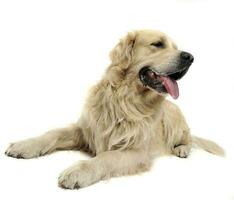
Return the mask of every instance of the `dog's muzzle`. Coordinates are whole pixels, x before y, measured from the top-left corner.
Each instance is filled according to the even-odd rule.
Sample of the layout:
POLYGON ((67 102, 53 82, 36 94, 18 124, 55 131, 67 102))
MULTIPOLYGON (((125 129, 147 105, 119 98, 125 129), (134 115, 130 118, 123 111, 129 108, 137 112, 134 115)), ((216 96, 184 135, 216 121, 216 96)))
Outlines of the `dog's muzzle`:
POLYGON ((149 87, 159 92, 160 93, 169 93, 176 100, 179 96, 179 90, 177 82, 177 80, 181 79, 187 72, 189 68, 194 60, 194 58, 190 53, 186 52, 181 52, 179 56, 179 64, 172 71, 162 72, 160 73, 156 71, 154 67, 148 66, 144 66, 139 72, 139 77, 144 86, 149 87))

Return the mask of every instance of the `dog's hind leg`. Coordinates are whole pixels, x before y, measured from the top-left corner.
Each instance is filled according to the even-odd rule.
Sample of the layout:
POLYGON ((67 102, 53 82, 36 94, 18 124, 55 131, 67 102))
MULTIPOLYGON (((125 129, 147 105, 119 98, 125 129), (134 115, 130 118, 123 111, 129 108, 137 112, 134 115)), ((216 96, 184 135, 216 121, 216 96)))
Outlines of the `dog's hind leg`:
POLYGON ((58 150, 67 150, 75 148, 80 148, 83 144, 84 140, 83 142, 82 130, 78 126, 74 124, 66 128, 55 129, 47 132, 47 133, 38 137, 32 138, 11 144, 8 148, 5 153, 8 156, 16 158, 26 158, 24 159, 38 157, 52 152, 58 150))

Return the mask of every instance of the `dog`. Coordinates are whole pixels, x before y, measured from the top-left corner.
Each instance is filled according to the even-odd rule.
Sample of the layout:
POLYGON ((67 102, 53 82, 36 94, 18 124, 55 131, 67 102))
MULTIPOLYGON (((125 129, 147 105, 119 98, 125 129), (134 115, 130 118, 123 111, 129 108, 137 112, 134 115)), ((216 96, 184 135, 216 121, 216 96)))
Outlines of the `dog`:
POLYGON ((7 156, 26 159, 38 157, 59 150, 63 150, 78 149, 89 153, 93 157, 89 160, 80 162, 70 167, 61 173, 58 179, 58 183, 60 187, 68 189, 75 189, 85 187, 100 181, 111 177, 135 174, 149 170, 152 164, 153 158, 157 156, 168 155, 172 154, 185 159, 189 154, 192 146, 199 147, 211 153, 218 155, 224 155, 223 149, 214 142, 200 138, 191 135, 189 128, 179 108, 174 104, 165 98, 168 94, 176 100, 179 96, 179 90, 177 81, 184 76, 195 59, 190 53, 178 50, 176 44, 165 34, 159 31, 149 30, 138 30, 130 32, 123 38, 119 42, 110 53, 110 57, 111 63, 104 74, 103 78, 91 89, 86 101, 82 114, 77 122, 67 127, 49 131, 41 136, 11 144, 5 152, 7 156))

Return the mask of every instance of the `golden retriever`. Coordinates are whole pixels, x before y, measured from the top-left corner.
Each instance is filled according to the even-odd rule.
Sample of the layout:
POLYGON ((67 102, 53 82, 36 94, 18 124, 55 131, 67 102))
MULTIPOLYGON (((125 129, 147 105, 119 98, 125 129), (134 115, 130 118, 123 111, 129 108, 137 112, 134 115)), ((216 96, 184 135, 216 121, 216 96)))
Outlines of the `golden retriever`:
POLYGON ((58 181, 60 186, 64 188, 73 189, 88 186, 104 179, 112 177, 139 173, 150 169, 151 164, 154 157, 167 154, 173 154, 179 157, 184 158, 188 156, 191 148, 194 145, 214 154, 223 155, 224 151, 216 143, 196 137, 190 135, 190 130, 179 108, 171 102, 165 99, 166 95, 168 94, 175 99, 179 97, 179 89, 176 81, 183 77, 188 70, 194 59, 190 53, 179 50, 172 40, 162 32, 150 30, 138 30, 127 34, 114 48, 110 54, 111 64, 107 69, 102 79, 92 88, 88 97, 81 116, 77 123, 65 128, 52 130, 41 136, 11 144, 6 151, 6 155, 17 158, 31 158, 38 157, 59 150, 79 149, 88 152, 94 157, 89 160, 77 163, 62 172, 58 181))

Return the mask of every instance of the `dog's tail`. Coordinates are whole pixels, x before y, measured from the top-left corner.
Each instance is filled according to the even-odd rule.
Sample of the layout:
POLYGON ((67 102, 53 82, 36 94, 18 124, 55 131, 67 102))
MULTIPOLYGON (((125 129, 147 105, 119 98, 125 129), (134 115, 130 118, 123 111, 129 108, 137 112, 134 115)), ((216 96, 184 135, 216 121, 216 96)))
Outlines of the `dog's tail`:
POLYGON ((225 156, 225 153, 222 147, 221 147, 217 144, 216 143, 209 140, 194 136, 193 135, 192 140, 193 146, 196 147, 200 148, 210 153, 221 156, 225 156))

